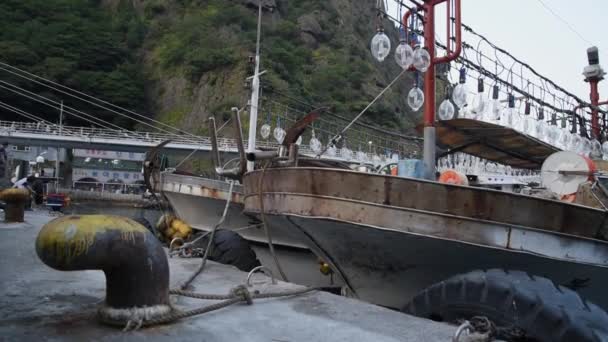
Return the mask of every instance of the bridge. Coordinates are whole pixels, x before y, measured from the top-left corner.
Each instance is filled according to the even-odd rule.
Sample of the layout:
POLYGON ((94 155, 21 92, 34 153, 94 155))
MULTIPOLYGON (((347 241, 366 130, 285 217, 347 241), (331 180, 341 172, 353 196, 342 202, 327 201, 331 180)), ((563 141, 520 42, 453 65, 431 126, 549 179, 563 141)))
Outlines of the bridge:
MULTIPOLYGON (((206 155, 212 150, 210 137, 181 135, 165 133, 124 130, 67 126, 62 126, 41 122, 24 122, 0 121, 0 140, 16 145, 41 146, 46 146, 70 149, 76 148, 106 150, 130 152, 146 152, 166 140, 172 141, 163 148, 169 152, 180 155, 187 155, 194 151, 198 154, 206 155)), ((218 137, 218 147, 222 153, 238 154, 236 139, 218 137)), ((276 149, 279 145, 273 142, 259 139, 256 144, 257 148, 276 149)), ((360 162, 352 158, 347 160, 340 156, 340 151, 336 150, 336 156, 331 157, 324 155, 320 158, 339 161, 360 162)), ((300 154, 314 158, 315 154, 308 146, 303 144, 300 148, 300 154)), ((245 147, 247 150, 247 144, 245 140, 245 147)))

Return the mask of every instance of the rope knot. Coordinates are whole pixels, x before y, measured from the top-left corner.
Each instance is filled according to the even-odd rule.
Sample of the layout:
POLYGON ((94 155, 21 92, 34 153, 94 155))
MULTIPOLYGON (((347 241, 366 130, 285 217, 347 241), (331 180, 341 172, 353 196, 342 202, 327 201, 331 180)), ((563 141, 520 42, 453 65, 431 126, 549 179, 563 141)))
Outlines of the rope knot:
POLYGON ((240 298, 245 301, 249 305, 253 304, 253 299, 250 292, 249 291, 244 285, 239 285, 231 290, 231 294, 232 294, 236 297, 240 298))

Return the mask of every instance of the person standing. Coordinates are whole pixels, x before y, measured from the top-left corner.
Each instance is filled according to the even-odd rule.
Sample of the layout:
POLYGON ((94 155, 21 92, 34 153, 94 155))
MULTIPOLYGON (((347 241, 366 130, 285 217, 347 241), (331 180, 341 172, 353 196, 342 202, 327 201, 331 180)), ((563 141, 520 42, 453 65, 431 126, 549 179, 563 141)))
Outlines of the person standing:
POLYGON ((7 153, 8 143, 3 141, 0 147, 0 189, 2 189, 10 186, 11 183, 9 179, 8 164, 8 151, 7 153))
POLYGON ((7 142, 3 142, 0 146, 0 180, 6 177, 6 172, 8 161, 8 155, 7 150, 8 144, 7 142))

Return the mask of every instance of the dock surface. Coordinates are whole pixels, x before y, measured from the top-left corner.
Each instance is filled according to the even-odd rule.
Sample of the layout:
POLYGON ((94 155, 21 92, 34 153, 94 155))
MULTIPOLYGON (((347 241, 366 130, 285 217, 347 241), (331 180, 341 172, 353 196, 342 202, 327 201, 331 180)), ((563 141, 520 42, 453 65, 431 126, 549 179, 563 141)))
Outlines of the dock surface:
MULTIPOLYGON (((98 304, 103 302, 105 293, 105 277, 102 271, 82 271, 62 272, 49 268, 38 259, 35 250, 35 240, 40 227, 53 218, 44 212, 27 212, 25 224, 0 224, 0 341, 124 341, 272 341, 281 342, 304 341, 451 341, 456 327, 418 318, 356 300, 322 292, 312 292, 304 295, 274 299, 255 300, 252 305, 238 304, 213 312, 180 320, 175 323, 126 332, 97 322, 95 315, 98 304)), ((209 262, 205 270, 193 283, 195 292, 221 294, 226 294, 234 287, 245 283, 247 275, 233 267, 209 262)), ((200 264, 200 259, 170 258, 171 280, 173 287, 185 280, 200 264)), ((260 274, 255 276, 253 290, 264 292, 297 289, 302 286, 283 282, 272 285, 269 278, 260 274)), ((172 296, 173 305, 183 310, 204 306, 215 302, 172 296)))

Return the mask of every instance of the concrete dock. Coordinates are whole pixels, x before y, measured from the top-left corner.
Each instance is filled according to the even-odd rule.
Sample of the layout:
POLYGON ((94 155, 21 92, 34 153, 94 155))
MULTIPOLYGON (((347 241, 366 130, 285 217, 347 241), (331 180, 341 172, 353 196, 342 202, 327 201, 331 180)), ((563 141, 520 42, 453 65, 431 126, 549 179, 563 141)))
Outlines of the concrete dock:
MULTIPOLYGON (((0 341, 95 341, 99 340, 174 341, 371 341, 450 341, 457 327, 413 317, 394 311, 352 299, 321 292, 312 292, 304 295, 274 299, 255 300, 252 305, 238 304, 213 312, 181 320, 174 323, 127 332, 98 323, 95 316, 97 306, 105 299, 105 277, 101 271, 83 271, 63 272, 50 269, 38 259, 35 250, 35 240, 40 227, 53 218, 44 212, 27 212, 25 224, 0 224, 0 341)), ((247 274, 229 266, 209 262, 206 269, 193 283, 195 292, 226 294, 234 287, 245 283, 247 274)), ((175 286, 187 278, 200 265, 200 259, 170 258, 171 284, 175 286)), ((297 289, 299 285, 281 282, 273 286, 267 277, 257 273, 252 289, 264 292, 297 289)), ((183 310, 201 307, 215 302, 172 296, 173 304, 183 310)), ((0 220, 5 219, 0 212, 0 220)))

